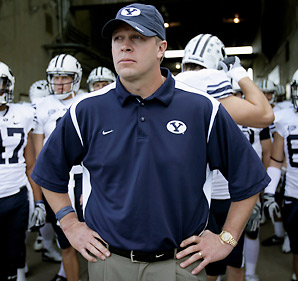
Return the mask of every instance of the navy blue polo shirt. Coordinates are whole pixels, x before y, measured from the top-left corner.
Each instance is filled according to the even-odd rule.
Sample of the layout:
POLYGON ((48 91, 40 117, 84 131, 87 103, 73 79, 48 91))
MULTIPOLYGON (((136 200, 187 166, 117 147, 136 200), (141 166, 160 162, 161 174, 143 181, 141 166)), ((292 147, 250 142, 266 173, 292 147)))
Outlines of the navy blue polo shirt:
POLYGON ((211 185, 210 170, 219 169, 229 181, 232 200, 237 201, 250 197, 265 188, 270 180, 259 158, 238 127, 225 110, 215 99, 174 79, 167 69, 161 69, 167 80, 154 94, 144 100, 139 97, 131 95, 122 85, 119 79, 103 89, 89 94, 74 104, 60 121, 38 157, 32 176, 33 180, 41 186, 52 191, 63 193, 68 191, 68 173, 73 165, 82 164, 84 171, 83 175, 84 215, 87 225, 112 246, 124 249, 146 251, 168 250, 178 246, 183 239, 195 234, 199 234, 205 229, 208 219, 211 185))

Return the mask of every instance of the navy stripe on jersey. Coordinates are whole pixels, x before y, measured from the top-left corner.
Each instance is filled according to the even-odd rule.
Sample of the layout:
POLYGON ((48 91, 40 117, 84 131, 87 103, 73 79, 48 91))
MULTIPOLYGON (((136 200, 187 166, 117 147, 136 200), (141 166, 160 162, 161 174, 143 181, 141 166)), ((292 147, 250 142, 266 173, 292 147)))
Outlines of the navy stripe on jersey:
POLYGON ((207 88, 207 93, 213 97, 217 99, 219 99, 230 96, 233 93, 231 84, 227 81, 224 81, 220 83, 215 85, 208 85, 207 88))

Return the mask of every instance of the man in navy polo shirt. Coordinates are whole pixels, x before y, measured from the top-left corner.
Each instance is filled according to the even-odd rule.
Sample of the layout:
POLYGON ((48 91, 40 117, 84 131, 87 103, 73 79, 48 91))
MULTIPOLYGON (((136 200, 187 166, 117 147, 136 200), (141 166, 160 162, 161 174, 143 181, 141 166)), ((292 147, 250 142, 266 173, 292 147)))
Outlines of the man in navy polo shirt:
POLYGON ((236 244, 247 222, 260 191, 266 187, 270 180, 259 158, 235 123, 221 105, 210 96, 175 80, 168 70, 159 66, 167 46, 163 17, 152 5, 132 4, 119 10, 115 18, 103 27, 102 36, 112 38, 112 53, 115 68, 118 74, 117 81, 84 97, 74 104, 60 121, 39 156, 32 177, 43 189, 45 195, 71 244, 89 261, 89 280, 163 280, 208 280, 203 269, 208 263, 225 258, 236 244), (213 169, 219 169, 229 181, 232 204, 222 233, 217 235, 205 229, 208 219, 211 189, 211 177, 213 169), (68 173, 72 165, 83 164, 83 202, 85 223, 79 222, 71 206, 67 193, 68 173))

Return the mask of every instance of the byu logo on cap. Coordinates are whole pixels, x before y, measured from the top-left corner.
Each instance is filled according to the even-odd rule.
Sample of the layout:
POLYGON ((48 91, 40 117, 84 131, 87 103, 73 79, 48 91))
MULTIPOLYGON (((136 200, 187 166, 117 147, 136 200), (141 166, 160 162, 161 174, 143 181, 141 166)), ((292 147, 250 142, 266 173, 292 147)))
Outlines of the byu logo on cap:
POLYGON ((139 9, 132 7, 128 7, 130 8, 125 8, 121 11, 121 15, 126 16, 137 16, 141 14, 141 11, 139 9))
POLYGON ((181 121, 177 120, 173 120, 168 122, 166 128, 167 126, 168 131, 172 132, 170 133, 179 134, 184 134, 184 132, 185 132, 187 128, 185 124, 181 121))

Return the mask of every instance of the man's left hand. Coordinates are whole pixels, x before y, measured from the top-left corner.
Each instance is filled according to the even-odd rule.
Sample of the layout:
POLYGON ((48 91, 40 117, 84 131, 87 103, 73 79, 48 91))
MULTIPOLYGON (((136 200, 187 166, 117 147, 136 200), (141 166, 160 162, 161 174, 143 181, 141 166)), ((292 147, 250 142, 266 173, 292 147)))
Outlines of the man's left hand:
POLYGON ((189 258, 180 264, 181 267, 184 268, 190 265, 198 260, 202 259, 202 261, 197 267, 193 269, 192 274, 198 274, 209 263, 224 259, 233 249, 233 247, 220 241, 219 235, 215 234, 208 230, 205 230, 201 236, 197 236, 195 235, 183 241, 179 246, 183 248, 187 248, 177 254, 175 258, 180 259, 186 256, 191 255, 189 258))

